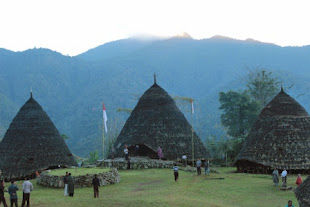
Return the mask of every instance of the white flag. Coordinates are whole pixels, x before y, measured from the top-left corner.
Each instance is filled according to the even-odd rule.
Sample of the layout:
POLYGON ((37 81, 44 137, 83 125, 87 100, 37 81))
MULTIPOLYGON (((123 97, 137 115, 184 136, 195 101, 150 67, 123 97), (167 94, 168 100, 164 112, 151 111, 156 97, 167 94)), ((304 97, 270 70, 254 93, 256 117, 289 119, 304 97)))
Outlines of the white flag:
POLYGON ((194 109, 193 100, 191 97, 191 109, 192 115, 194 113, 194 109))
POLYGON ((103 119, 105 131, 107 134, 107 123, 106 123, 108 119, 107 118, 106 109, 104 103, 103 105, 103 119))

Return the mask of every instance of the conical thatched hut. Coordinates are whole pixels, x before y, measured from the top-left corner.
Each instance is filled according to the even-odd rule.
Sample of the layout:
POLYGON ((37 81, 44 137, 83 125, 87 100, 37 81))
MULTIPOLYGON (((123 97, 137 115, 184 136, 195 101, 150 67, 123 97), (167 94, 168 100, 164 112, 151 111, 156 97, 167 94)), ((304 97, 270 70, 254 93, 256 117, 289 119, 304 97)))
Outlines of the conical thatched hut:
MULTIPOLYGON (((176 105, 173 99, 169 96, 167 92, 158 85, 155 82, 142 96, 124 126, 114 145, 115 151, 115 155, 119 157, 123 156, 123 152, 125 145, 128 145, 130 155, 134 155, 134 146, 139 144, 139 156, 147 156, 153 158, 157 158, 157 148, 161 146, 165 159, 173 159, 180 158, 185 153, 190 159, 192 152, 192 133, 191 126, 176 105)), ((193 135, 194 145, 194 158, 205 158, 209 156, 206 149, 197 134, 194 131, 193 135)))
POLYGON ((240 172, 265 173, 269 173, 275 167, 281 169, 285 168, 292 173, 310 173, 310 117, 304 108, 290 96, 284 92, 281 87, 281 92, 269 103, 266 106, 258 117, 249 134, 245 142, 241 151, 237 157, 235 164, 240 172))
POLYGON ((39 104, 33 99, 31 94, 30 99, 22 106, 10 125, 0 145, 0 169, 2 173, 1 177, 5 179, 22 179, 26 177, 32 177, 36 171, 41 171, 52 168, 56 168, 59 164, 62 167, 67 167, 77 165, 73 155, 71 153, 63 139, 54 125, 48 116, 39 104))
POLYGON ((310 205, 310 177, 308 177, 301 185, 296 188, 295 193, 297 199, 300 207, 309 207, 310 205))

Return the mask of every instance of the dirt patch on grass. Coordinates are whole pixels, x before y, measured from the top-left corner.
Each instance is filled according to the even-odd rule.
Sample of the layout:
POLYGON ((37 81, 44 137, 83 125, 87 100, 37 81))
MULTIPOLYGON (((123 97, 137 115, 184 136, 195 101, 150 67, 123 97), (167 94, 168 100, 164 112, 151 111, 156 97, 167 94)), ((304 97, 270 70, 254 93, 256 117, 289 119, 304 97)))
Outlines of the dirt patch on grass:
POLYGON ((163 182, 163 180, 153 180, 148 182, 144 182, 138 183, 138 184, 137 188, 133 189, 132 192, 138 192, 146 190, 142 188, 144 187, 142 186, 146 186, 155 184, 159 184, 163 182))
POLYGON ((163 180, 153 180, 153 181, 141 183, 138 183, 139 186, 142 186, 155 184, 159 184, 163 182, 163 180))

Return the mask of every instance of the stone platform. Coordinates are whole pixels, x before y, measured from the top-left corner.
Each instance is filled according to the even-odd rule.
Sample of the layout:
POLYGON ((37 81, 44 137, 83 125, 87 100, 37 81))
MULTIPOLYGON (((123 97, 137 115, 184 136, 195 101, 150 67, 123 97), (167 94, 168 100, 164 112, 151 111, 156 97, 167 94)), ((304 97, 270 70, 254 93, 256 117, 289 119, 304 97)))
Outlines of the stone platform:
MULTIPOLYGON (((158 168, 172 168, 174 163, 174 161, 162 160, 151 159, 147 157, 131 157, 130 162, 130 169, 139 169, 158 168)), ((117 158, 113 159, 107 159, 99 161, 98 160, 97 166, 100 167, 105 167, 121 169, 127 169, 128 163, 127 165, 127 160, 126 160, 123 158, 117 158)))
MULTIPOLYGON (((63 177, 65 176, 59 176, 51 175, 47 172, 43 172, 45 173, 41 173, 40 177, 38 178, 37 183, 42 186, 48 187, 63 188, 64 186, 63 177)), ((106 185, 118 183, 120 182, 120 176, 117 169, 113 167, 110 171, 97 174, 98 179, 99 178, 101 186, 106 185)), ((85 174, 87 175, 73 176, 73 177, 75 181, 75 188, 85 187, 89 187, 92 186, 92 180, 95 176, 92 174, 85 174)))

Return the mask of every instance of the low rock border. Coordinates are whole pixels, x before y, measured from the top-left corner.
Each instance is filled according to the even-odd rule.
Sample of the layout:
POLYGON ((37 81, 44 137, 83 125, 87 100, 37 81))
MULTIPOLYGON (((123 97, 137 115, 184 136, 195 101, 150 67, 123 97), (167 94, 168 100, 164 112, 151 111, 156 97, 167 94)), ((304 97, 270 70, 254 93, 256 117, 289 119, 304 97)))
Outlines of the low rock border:
MULTIPOLYGON (((62 188, 64 187, 63 176, 59 176, 51 175, 47 172, 43 172, 40 176, 37 181, 37 184, 47 187, 62 188)), ((120 182, 120 176, 117 169, 112 167, 111 171, 101 173, 97 174, 98 179, 99 178, 101 187, 102 186, 111 184, 115 184, 120 182)), ((87 187, 91 187, 92 185, 92 179, 94 178, 94 174, 85 174, 87 175, 73 176, 75 183, 74 187, 76 188, 87 187)))
MULTIPOLYGON (((132 157, 130 161, 130 169, 140 169, 159 168, 172 168, 174 163, 174 161, 164 160, 158 160, 152 159, 145 157, 132 157)), ((128 161, 123 158, 117 158, 113 159, 108 159, 101 161, 98 162, 97 166, 100 167, 106 167, 111 168, 111 167, 119 169, 127 169, 128 165, 128 161)))

